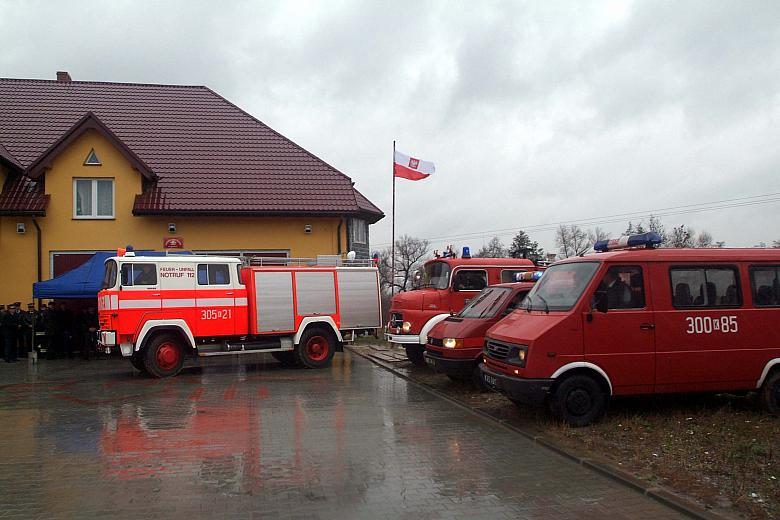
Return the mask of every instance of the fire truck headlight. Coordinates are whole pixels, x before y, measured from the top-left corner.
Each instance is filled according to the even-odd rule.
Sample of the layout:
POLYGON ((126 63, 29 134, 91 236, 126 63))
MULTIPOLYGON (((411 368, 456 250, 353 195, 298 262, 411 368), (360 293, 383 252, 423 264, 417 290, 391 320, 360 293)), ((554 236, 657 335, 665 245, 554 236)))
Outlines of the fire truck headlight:
POLYGON ((406 321, 402 323, 402 328, 401 326, 402 332, 407 333, 411 330, 412 327, 410 322, 406 322, 406 321))
POLYGON ((463 345, 463 341, 462 339, 450 338, 444 338, 442 342, 443 346, 447 348, 461 348, 463 345))
POLYGON ((526 364, 526 360, 528 351, 528 345, 518 345, 511 350, 509 355, 506 360, 511 364, 524 368, 526 364))

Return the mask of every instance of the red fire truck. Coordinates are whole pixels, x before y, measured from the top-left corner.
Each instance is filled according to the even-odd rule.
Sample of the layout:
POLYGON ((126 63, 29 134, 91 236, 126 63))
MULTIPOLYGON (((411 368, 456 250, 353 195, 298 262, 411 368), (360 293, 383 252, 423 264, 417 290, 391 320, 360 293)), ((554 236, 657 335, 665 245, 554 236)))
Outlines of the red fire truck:
POLYGON ((418 365, 425 365, 424 353, 428 333, 432 327, 447 317, 460 311, 468 301, 489 285, 516 281, 517 274, 538 269, 532 261, 527 259, 495 258, 442 258, 434 258, 424 264, 419 285, 413 291, 397 293, 392 299, 386 337, 389 342, 403 345, 409 360, 418 365))
MULTIPOLYGON (((129 357, 134 367, 157 377, 173 376, 180 371, 186 355, 210 356, 268 352, 281 362, 315 368, 329 365, 336 350, 341 350, 345 332, 381 328, 381 314, 378 271, 376 267, 355 265, 360 261, 349 261, 350 266, 320 265, 292 266, 288 265, 244 266, 238 258, 199 256, 138 257, 128 254, 107 259, 103 287, 98 296, 100 327, 99 342, 108 352, 118 347, 123 357, 129 357)), ((267 259, 278 264, 280 258, 267 259)))
POLYGON ((523 307, 487 331, 482 370, 484 382, 518 404, 540 404, 547 401, 556 415, 574 426, 586 425, 602 416, 610 396, 681 392, 758 391, 771 413, 780 413, 780 311, 780 249, 653 249, 660 239, 654 232, 614 241, 602 241, 594 246, 599 253, 565 260, 550 266, 526 299, 523 307))

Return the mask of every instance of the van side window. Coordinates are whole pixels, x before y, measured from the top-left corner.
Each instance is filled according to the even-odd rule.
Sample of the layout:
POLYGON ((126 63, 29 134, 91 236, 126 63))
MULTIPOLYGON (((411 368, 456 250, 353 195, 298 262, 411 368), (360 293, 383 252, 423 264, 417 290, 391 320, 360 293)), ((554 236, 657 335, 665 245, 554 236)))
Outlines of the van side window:
POLYGON ((510 283, 518 281, 516 277, 517 274, 522 273, 527 271, 527 269, 503 269, 501 273, 500 279, 501 283, 510 283))
POLYGON ((754 305, 759 306, 780 306, 780 266, 750 266, 750 273, 751 287, 754 305))
POLYGON ((483 270, 464 270, 466 269, 457 271, 454 277, 452 286, 454 291, 480 291, 486 287, 487 287, 487 272, 483 270))
POLYGON ((227 264, 198 264, 197 269, 197 273, 198 285, 227 285, 230 283, 229 268, 227 264))
POLYGON ((597 291, 602 291, 607 296, 607 309, 633 309, 645 307, 645 298, 642 268, 638 266, 613 266, 608 269, 598 287, 597 291))
POLYGON ((157 285, 157 270, 155 264, 147 263, 126 263, 122 265, 121 274, 121 286, 152 285, 151 286, 157 285))
POLYGON ((718 307, 734 307, 742 305, 742 301, 736 267, 680 267, 670 269, 670 278, 672 287, 673 303, 674 307, 699 307, 703 308, 718 307))

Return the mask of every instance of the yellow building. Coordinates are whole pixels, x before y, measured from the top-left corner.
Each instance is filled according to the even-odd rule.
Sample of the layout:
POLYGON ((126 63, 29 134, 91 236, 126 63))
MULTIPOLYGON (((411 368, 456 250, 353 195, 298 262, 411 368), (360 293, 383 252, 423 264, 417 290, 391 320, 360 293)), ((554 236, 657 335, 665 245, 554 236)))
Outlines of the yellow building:
POLYGON ((137 250, 161 250, 172 247, 198 252, 251 255, 305 257, 356 251, 359 257, 368 258, 368 225, 384 217, 381 211, 356 190, 351 179, 205 87, 127 84, 72 81, 67 73, 58 73, 58 81, 0 79, 0 259, 0 303, 32 301, 32 283, 59 275, 85 261, 95 251, 109 251, 130 244, 137 250))

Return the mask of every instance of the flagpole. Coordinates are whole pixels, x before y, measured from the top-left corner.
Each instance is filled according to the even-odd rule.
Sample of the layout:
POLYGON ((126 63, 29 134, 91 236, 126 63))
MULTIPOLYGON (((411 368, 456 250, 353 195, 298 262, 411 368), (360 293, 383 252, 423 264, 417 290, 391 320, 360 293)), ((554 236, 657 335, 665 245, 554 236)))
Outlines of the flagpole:
POLYGON ((391 254, 391 297, 394 293, 395 285, 395 256, 394 252, 395 222, 395 170, 394 166, 395 162, 395 155, 396 141, 393 139, 393 156, 392 163, 393 167, 392 176, 392 209, 391 254))

